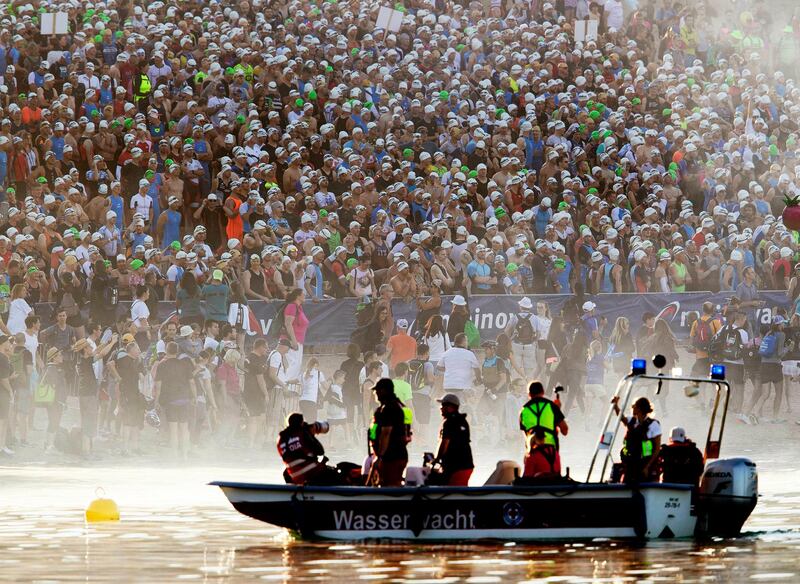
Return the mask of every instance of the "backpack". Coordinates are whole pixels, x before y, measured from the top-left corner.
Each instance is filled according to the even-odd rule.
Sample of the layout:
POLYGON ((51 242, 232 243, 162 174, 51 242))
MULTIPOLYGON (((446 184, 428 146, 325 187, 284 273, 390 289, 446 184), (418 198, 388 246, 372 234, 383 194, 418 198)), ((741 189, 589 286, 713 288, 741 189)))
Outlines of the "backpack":
POLYGON ((288 301, 284 301, 270 322, 266 335, 269 338, 278 338, 285 328, 285 310, 289 303, 288 301))
POLYGON ((534 344, 537 340, 537 335, 528 316, 519 315, 517 318, 517 322, 514 331, 512 340, 517 343, 523 345, 529 345, 534 344))
POLYGON ((709 352, 712 358, 730 361, 737 361, 743 358, 743 345, 739 329, 735 329, 729 326, 725 326, 715 336, 709 347, 709 352))
POLYGON ((373 319, 375 312, 375 302, 359 302, 356 306, 356 311, 355 315, 356 319, 356 326, 361 327, 366 325, 373 319))
POLYGON ((480 347, 481 342, 480 333, 477 327, 473 321, 467 320, 464 327, 464 332, 467 337, 468 343, 468 347, 471 349, 480 347))
POLYGON ((496 390, 501 378, 500 375, 500 358, 495 355, 492 362, 487 358, 482 363, 481 372, 484 385, 488 388, 496 390))
POLYGON ((418 359, 412 359, 408 364, 408 379, 410 386, 411 384, 412 391, 418 391, 426 385, 425 374, 425 361, 418 359))
POLYGON ((763 358, 770 358, 775 356, 777 349, 777 337, 774 333, 770 333, 764 336, 759 347, 758 354, 763 358))
POLYGON ((712 340, 714 336, 711 322, 714 320, 710 318, 705 321, 701 318, 696 321, 697 325, 696 333, 693 339, 693 346, 699 350, 708 352, 712 340))

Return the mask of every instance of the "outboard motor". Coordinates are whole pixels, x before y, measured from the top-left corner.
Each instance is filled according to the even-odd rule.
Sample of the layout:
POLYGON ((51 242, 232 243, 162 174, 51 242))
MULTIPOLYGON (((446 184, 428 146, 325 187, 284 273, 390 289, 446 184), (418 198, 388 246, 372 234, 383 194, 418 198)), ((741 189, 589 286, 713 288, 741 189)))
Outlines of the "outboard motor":
POLYGON ((726 459, 715 460, 707 464, 701 479, 697 504, 698 516, 697 530, 699 535, 729 537, 738 536, 744 523, 756 505, 758 494, 758 477, 756 464, 747 458, 739 457, 726 459))

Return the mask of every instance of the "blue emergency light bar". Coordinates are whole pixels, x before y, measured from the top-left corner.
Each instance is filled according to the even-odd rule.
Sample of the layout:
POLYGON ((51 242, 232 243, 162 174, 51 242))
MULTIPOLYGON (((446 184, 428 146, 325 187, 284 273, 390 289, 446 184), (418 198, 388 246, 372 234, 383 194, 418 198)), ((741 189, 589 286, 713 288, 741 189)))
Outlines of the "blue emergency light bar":
POLYGON ((642 375, 646 373, 647 360, 638 358, 632 360, 631 371, 631 375, 642 375))
POLYGON ((726 369, 725 365, 717 364, 712 364, 710 368, 710 375, 711 379, 720 380, 725 380, 726 369))

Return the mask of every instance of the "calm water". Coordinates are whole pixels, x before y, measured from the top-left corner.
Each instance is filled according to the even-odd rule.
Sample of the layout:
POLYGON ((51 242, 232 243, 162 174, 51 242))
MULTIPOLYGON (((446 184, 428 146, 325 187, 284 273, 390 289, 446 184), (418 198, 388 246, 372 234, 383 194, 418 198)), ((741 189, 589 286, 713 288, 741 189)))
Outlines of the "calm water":
MULTIPOLYGON (((800 465, 797 461, 800 427, 791 419, 785 423, 756 426, 729 425, 722 455, 746 454, 758 462, 762 497, 741 538, 708 543, 670 542, 639 546, 610 542, 592 542, 581 545, 548 544, 542 545, 348 545, 294 541, 283 531, 236 514, 220 491, 205 484, 215 479, 275 482, 281 473, 272 451, 256 454, 233 451, 223 455, 207 452, 202 460, 227 461, 183 466, 158 461, 164 450, 124 466, 111 466, 111 456, 86 466, 72 466, 31 452, 13 466, 0 467, 0 581, 168 582, 190 580, 239 582, 260 580, 301 581, 382 580, 392 582, 571 582, 588 581, 611 582, 679 582, 800 581, 800 465), (120 505, 122 522, 85 525, 82 510, 100 485, 120 505)), ((564 444, 565 460, 574 468, 573 476, 583 476, 594 432, 574 423, 573 431, 564 444)), ((485 463, 476 473, 477 483, 490 473, 489 463, 501 456, 496 446, 476 445, 476 457, 485 463)), ((667 415, 665 427, 676 422, 667 415)), ((356 451, 345 457, 356 460, 356 451)))

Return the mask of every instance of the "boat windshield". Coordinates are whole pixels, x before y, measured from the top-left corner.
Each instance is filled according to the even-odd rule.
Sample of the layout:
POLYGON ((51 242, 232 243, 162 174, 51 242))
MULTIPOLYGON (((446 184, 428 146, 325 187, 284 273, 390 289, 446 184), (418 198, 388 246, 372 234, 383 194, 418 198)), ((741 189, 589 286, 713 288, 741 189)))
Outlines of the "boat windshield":
POLYGON ((631 405, 632 395, 659 393, 663 381, 682 383, 687 395, 696 395, 703 386, 710 386, 713 393, 713 402, 709 414, 709 422, 704 451, 704 460, 717 459, 719 455, 730 396, 730 386, 727 381, 720 379, 685 377, 680 375, 635 375, 631 374, 621 379, 618 384, 614 395, 619 398, 619 414, 614 412, 613 405, 609 407, 588 471, 587 482, 603 482, 607 480, 607 475, 614 463, 613 454, 618 435, 622 431, 621 418, 631 405))

